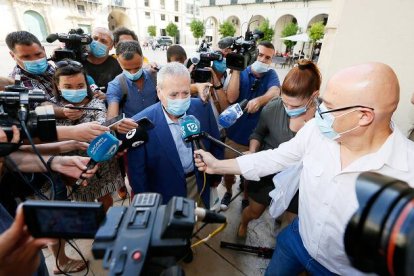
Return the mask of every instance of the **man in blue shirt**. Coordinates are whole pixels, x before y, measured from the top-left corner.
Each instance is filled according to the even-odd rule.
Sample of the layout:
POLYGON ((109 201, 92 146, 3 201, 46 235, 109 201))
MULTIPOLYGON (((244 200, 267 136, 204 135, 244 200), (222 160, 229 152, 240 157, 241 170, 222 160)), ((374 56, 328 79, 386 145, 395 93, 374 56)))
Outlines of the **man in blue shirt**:
MULTIPOLYGON (((236 123, 227 129, 227 135, 226 144, 243 152, 249 150, 249 138, 258 122, 262 108, 273 98, 280 94, 279 88, 280 84, 276 72, 270 68, 275 50, 273 44, 266 41, 258 43, 258 55, 256 60, 253 64, 242 71, 233 70, 227 90, 227 99, 229 103, 238 103, 245 99, 249 100, 244 113, 236 122, 236 123)), ((235 181, 235 175, 224 175, 224 181, 227 191, 222 199, 221 206, 223 210, 227 209, 232 196, 232 186, 235 181)), ((231 151, 225 150, 225 159, 238 157, 231 151)))
MULTIPOLYGON (((116 116, 121 112, 125 113, 126 117, 130 118, 147 107, 157 102, 157 98, 155 78, 150 72, 142 68, 143 62, 143 56, 141 48, 137 41, 125 41, 119 43, 116 50, 117 58, 123 70, 123 73, 119 75, 112 81, 108 84, 107 98, 108 106, 107 118, 111 118, 116 116)), ((116 126, 118 133, 125 133, 132 129, 137 127, 137 125, 133 120, 129 119, 124 121, 116 126)))

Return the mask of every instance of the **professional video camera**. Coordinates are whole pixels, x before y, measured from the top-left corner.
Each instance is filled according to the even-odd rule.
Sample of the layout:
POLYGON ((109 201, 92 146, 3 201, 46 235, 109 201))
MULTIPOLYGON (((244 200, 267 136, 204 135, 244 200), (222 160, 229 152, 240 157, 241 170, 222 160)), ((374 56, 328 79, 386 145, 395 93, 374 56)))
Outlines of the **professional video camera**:
POLYGON ((22 121, 26 125, 29 135, 33 138, 38 137, 41 141, 48 142, 53 142, 57 140, 57 135, 56 124, 53 107, 50 105, 36 107, 34 111, 32 109, 33 104, 43 102, 47 100, 45 92, 39 89, 30 90, 20 85, 20 78, 18 75, 14 85, 6 86, 4 91, 0 91, 0 103, 2 107, 0 110, 0 126, 5 132, 8 138, 11 139, 13 135, 12 132, 12 126, 15 125, 19 128, 22 139, 28 137, 22 127, 22 121))
POLYGON ((257 40, 264 37, 263 31, 256 30, 252 32, 248 29, 245 34, 245 38, 242 37, 226 38, 220 41, 219 40, 219 44, 228 45, 226 48, 231 48, 232 52, 226 55, 226 62, 227 68, 236 70, 241 71, 251 64, 256 60, 258 54, 256 44, 257 40))
POLYGON ((360 174, 356 182, 356 191, 359 207, 348 223, 344 237, 345 250, 353 266, 358 269, 364 272, 372 272, 382 275, 413 275, 414 251, 414 189, 409 186, 403 181, 371 172, 360 174))
POLYGON ((80 28, 77 29, 71 29, 68 34, 62 33, 54 33, 49 35, 46 39, 47 42, 52 43, 57 40, 61 42, 65 43, 65 47, 63 49, 59 49, 55 50, 53 55, 51 59, 56 62, 65 59, 69 59, 76 60, 80 62, 86 60, 88 54, 85 45, 89 45, 92 41, 91 35, 85 34, 84 35, 84 31, 80 28))
POLYGON ((190 59, 193 64, 195 65, 195 69, 192 72, 191 76, 193 80, 197 83, 201 83, 210 81, 211 77, 211 72, 208 70, 204 68, 209 67, 211 67, 211 62, 216 60, 221 61, 223 58, 223 54, 219 51, 201 51, 194 56, 190 59))
MULTIPOLYGON (((161 205, 162 199, 160 194, 152 193, 136 194, 129 207, 121 206, 111 207, 105 217, 102 203, 55 201, 27 201, 22 205, 25 216, 25 222, 32 237, 69 238, 95 238, 92 248, 93 255, 97 259, 103 259, 103 267, 109 270, 109 275, 159 275, 163 272, 175 269, 176 272, 182 270, 176 266, 178 261, 184 258, 191 262, 192 254, 190 241, 196 220, 201 220, 208 223, 226 223, 226 218, 219 214, 200 208, 196 208, 193 200, 180 197, 173 197, 167 205, 161 205)), ((170 275, 183 275, 176 273, 170 275)))

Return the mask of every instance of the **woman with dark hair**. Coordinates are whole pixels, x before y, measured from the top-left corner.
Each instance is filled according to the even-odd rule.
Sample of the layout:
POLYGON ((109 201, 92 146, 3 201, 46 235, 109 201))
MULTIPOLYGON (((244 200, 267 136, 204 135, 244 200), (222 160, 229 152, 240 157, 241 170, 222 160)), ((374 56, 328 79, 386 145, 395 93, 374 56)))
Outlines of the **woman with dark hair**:
MULTIPOLYGON (((303 127, 305 123, 314 117, 316 107, 315 103, 319 95, 319 91, 321 83, 321 75, 316 65, 310 61, 302 59, 291 69, 285 78, 281 88, 281 93, 280 97, 274 98, 263 108, 258 124, 250 137, 249 148, 249 152, 253 153, 259 151, 277 148, 280 144, 289 140, 303 127)), ((250 205, 243 210, 242 217, 237 233, 237 237, 245 238, 247 234, 247 228, 248 224, 251 220, 259 218, 271 201, 268 193, 274 189, 273 179, 274 175, 262 177, 260 181, 249 181, 247 187, 247 192, 250 199, 250 205)), ((286 211, 297 214, 298 204, 298 194, 296 194, 286 211)), ((294 219, 291 215, 289 219, 294 219)))

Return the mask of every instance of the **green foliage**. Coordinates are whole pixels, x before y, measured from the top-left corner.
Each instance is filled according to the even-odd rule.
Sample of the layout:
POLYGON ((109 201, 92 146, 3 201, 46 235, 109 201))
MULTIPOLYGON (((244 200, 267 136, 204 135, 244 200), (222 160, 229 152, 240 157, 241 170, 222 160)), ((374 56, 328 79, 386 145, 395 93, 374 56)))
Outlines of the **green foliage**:
POLYGON ((193 33, 193 37, 197 39, 203 36, 205 32, 205 28, 203 22, 199 20, 193 19, 190 24, 190 28, 192 33, 193 33))
POLYGON ((236 29, 232 23, 228 21, 224 21, 219 27, 219 33, 221 34, 222 38, 225 37, 229 36, 233 37, 236 31, 236 29))
POLYGON ((149 35, 153 37, 156 36, 156 26, 154 25, 150 25, 149 27, 148 25, 147 31, 149 35))
POLYGON ((319 40, 323 38, 324 34, 325 26, 322 21, 320 21, 312 24, 308 32, 309 37, 312 42, 314 43, 319 40))
POLYGON ((166 33, 170 36, 174 38, 175 38, 178 33, 178 26, 175 24, 171 22, 166 26, 166 33))
POLYGON ((258 28, 258 29, 264 33, 264 37, 259 41, 267 41, 272 42, 273 37, 274 35, 274 31, 272 27, 271 27, 268 19, 267 19, 261 23, 258 28))
MULTIPOLYGON (((298 29, 299 29, 298 25, 292 22, 288 24, 287 24, 282 31, 281 36, 281 37, 285 37, 297 34, 298 29)), ((296 43, 297 42, 286 40, 284 40, 284 43, 288 49, 291 49, 296 43)))

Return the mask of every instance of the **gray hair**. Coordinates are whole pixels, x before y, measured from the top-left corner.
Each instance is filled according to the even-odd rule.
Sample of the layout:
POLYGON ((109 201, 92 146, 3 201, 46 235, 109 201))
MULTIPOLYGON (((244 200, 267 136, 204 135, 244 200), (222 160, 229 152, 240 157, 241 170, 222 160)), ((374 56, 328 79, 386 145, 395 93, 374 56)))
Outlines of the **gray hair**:
POLYGON ((92 34, 93 35, 95 33, 102 33, 108 35, 112 41, 113 44, 114 40, 114 37, 111 31, 108 29, 104 27, 97 27, 93 29, 92 34))
POLYGON ((166 78, 169 77, 182 76, 187 77, 190 81, 190 74, 187 68, 182 64, 178 62, 170 62, 163 66, 160 70, 157 75, 157 87, 162 88, 163 83, 166 78))

